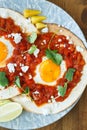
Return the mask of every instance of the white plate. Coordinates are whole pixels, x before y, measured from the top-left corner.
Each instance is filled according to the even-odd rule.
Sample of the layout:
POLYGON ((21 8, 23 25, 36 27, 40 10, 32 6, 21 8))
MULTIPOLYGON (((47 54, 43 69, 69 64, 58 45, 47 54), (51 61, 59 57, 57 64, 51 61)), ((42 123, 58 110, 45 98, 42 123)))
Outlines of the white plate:
MULTIPOLYGON (((53 23, 57 23, 64 26, 69 29, 74 33, 83 41, 86 46, 87 46, 86 41, 83 34, 81 30, 77 24, 64 10, 57 6, 47 1, 43 0, 0 0, 0 7, 3 7, 12 9, 21 13, 22 13, 25 8, 38 9, 42 11, 43 13, 43 15, 47 16, 47 18, 46 22, 53 23)), ((7 123, 0 123, 0 126, 12 129, 33 129, 42 127, 52 123, 61 118, 70 111, 77 102, 77 101, 69 108, 65 110, 64 111, 54 115, 47 115, 49 116, 39 115, 23 111, 22 115, 16 119, 11 121, 7 123)))

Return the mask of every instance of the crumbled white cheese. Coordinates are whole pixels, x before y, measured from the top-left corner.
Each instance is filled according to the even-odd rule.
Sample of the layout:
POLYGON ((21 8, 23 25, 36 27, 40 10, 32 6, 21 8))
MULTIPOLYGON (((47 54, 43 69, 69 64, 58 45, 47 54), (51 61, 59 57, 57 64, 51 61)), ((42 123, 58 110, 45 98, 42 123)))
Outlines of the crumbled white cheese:
POLYGON ((66 36, 66 39, 69 40, 70 38, 70 36, 66 36))
POLYGON ((58 47, 60 45, 56 44, 55 43, 55 47, 58 47))
POLYGON ((36 94, 40 94, 39 93, 38 91, 36 91, 32 93, 36 94))
POLYGON ((24 56, 23 58, 25 61, 26 57, 26 56, 24 56))
POLYGON ((63 32, 62 28, 61 30, 60 28, 59 32, 63 32))
POLYGON ((70 44, 73 44, 73 41, 71 40, 70 39, 68 43, 70 44))
POLYGON ((83 52, 83 48, 80 46, 76 46, 76 50, 79 52, 83 52))
POLYGON ((60 25, 57 26, 60 27, 60 25))
POLYGON ((41 41, 41 45, 44 45, 43 41, 42 43, 41 41))
POLYGON ((50 99, 52 100, 52 103, 55 103, 56 102, 55 98, 50 99))
POLYGON ((32 79, 32 75, 30 73, 29 78, 30 79, 32 79))
POLYGON ((20 62, 20 66, 23 67, 25 65, 21 63, 20 62))
POLYGON ((21 68, 22 72, 26 73, 28 71, 29 67, 30 66, 22 66, 21 68))
POLYGON ((62 42, 62 38, 61 40, 59 37, 58 42, 62 42))
POLYGON ((7 66, 10 73, 14 73, 15 71, 15 64, 13 63, 8 63, 7 66))
POLYGON ((51 100, 49 98, 48 103, 51 103, 51 100))
POLYGON ((51 96, 51 99, 55 98, 53 97, 55 96, 51 96))
POLYGON ((24 75, 20 72, 19 75, 22 76, 24 75))
POLYGON ((22 54, 21 56, 23 57, 25 55, 22 54))
POLYGON ((43 40, 41 43, 41 45, 43 45, 47 43, 46 40, 43 40))
POLYGON ((18 64, 14 63, 14 66, 17 67, 17 65, 18 64))
POLYGON ((44 38, 43 43, 46 44, 46 40, 44 38))
POLYGON ((41 32, 46 33, 48 32, 48 27, 46 27, 42 29, 41 32))
POLYGON ((60 47, 66 47, 66 45, 64 44, 60 44, 60 47))
POLYGON ((58 96, 62 96, 61 95, 58 91, 58 96))
POLYGON ((22 38, 21 34, 19 33, 10 33, 12 34, 8 34, 8 38, 13 37, 14 38, 14 42, 17 44, 21 42, 22 38))
POLYGON ((41 51, 38 49, 37 48, 34 52, 34 56, 37 57, 38 57, 38 53, 41 51))

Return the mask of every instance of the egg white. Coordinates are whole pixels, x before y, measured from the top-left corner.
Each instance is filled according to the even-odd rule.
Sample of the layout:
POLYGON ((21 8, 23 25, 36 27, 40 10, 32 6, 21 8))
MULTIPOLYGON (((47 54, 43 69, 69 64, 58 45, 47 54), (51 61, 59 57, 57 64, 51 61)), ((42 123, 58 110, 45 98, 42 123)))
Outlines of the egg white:
POLYGON ((8 53, 6 58, 1 62, 0 63, 0 68, 3 67, 7 66, 6 65, 6 61, 12 56, 14 48, 9 40, 5 39, 5 37, 3 35, 1 38, 0 36, 0 41, 4 43, 6 46, 8 50, 8 53))
POLYGON ((57 84, 57 80, 60 78, 62 78, 64 74, 67 69, 66 68, 66 64, 64 60, 62 62, 60 66, 60 70, 61 68, 60 74, 56 80, 52 82, 48 82, 50 83, 43 81, 43 80, 40 75, 39 68, 40 68, 40 64, 44 61, 47 60, 47 57, 43 57, 42 60, 42 62, 38 65, 37 66, 35 72, 36 74, 33 78, 33 79, 35 82, 36 83, 44 85, 53 86, 57 84))

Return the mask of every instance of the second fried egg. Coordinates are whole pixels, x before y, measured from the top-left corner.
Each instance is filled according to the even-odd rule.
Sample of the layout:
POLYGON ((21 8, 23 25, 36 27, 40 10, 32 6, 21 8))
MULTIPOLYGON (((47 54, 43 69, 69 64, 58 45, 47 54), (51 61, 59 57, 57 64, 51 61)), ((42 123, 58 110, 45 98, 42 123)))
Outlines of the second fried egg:
POLYGON ((57 80, 62 77, 63 77, 64 74, 66 70, 66 64, 64 60, 62 62, 60 65, 57 65, 54 63, 49 59, 46 58, 48 57, 44 57, 43 56, 42 61, 39 65, 37 65, 35 72, 36 74, 33 79, 34 79, 35 83, 46 85, 53 86, 57 84, 57 80))

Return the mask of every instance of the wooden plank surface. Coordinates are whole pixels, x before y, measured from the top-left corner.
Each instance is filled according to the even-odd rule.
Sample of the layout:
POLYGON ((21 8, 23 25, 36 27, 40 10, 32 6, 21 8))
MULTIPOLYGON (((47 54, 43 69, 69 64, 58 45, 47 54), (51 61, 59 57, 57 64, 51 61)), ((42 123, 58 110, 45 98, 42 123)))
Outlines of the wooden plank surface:
MULTIPOLYGON (((38 129, 36 130, 87 130, 87 88, 86 88, 81 98, 77 104, 68 114, 58 121, 57 121, 54 123, 48 126, 38 129)), ((79 25, 83 32, 87 40, 87 0, 48 0, 50 1, 61 7, 71 15, 79 25)), ((0 128, 0 130, 8 130, 4 128, 0 128)))

